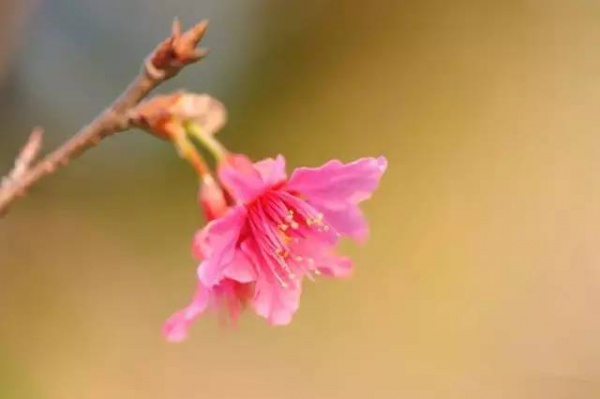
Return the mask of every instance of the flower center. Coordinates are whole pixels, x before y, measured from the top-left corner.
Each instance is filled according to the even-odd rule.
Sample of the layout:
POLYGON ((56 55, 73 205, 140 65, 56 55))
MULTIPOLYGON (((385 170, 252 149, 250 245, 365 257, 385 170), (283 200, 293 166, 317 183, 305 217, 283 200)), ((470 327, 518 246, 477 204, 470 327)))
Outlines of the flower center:
POLYGON ((334 243, 337 239, 338 235, 331 226, 324 221, 323 214, 317 211, 305 201, 283 190, 269 190, 248 206, 248 214, 249 226, 261 259, 269 274, 273 276, 282 287, 286 288, 294 284, 305 274, 310 274, 314 267, 315 262, 304 244, 306 240, 316 240, 334 243))

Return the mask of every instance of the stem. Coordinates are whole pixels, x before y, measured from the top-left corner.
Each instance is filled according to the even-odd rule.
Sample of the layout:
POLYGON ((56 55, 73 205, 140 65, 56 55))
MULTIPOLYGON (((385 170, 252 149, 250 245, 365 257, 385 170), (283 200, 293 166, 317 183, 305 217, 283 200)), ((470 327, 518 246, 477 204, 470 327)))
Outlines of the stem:
POLYGON ((206 163, 204 159, 198 152, 194 146, 187 138, 185 135, 183 135, 175 139, 174 143, 181 156, 185 159, 188 160, 202 181, 208 177, 206 176, 211 177, 210 169, 206 163))
POLYGON ((186 130, 191 136, 195 138, 211 152, 217 161, 221 161, 228 153, 227 149, 217 140, 215 139, 213 135, 205 133, 205 132, 199 124, 192 122, 187 122, 185 125, 186 130))

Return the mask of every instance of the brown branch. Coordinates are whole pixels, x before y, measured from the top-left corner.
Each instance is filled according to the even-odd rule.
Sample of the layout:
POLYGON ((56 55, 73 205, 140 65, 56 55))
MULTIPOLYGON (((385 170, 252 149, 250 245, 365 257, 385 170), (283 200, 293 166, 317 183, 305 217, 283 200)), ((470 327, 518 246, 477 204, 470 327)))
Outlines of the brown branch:
POLYGON ((56 171, 59 167, 66 166, 69 162, 107 137, 133 127, 129 115, 135 106, 160 84, 176 75, 187 65, 200 60, 207 55, 207 50, 196 48, 207 30, 207 21, 203 21, 185 32, 181 32, 179 21, 174 20, 171 36, 157 46, 147 58, 139 74, 116 100, 93 120, 57 149, 38 162, 33 163, 41 145, 41 131, 35 131, 15 162, 15 167, 3 181, 0 191, 0 217, 6 214, 10 206, 32 186, 44 177, 56 171))

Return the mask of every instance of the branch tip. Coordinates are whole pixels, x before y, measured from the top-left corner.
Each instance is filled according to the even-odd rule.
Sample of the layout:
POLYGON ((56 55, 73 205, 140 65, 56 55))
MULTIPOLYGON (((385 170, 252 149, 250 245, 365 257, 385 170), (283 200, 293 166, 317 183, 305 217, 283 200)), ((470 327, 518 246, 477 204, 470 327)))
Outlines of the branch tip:
POLYGON ((182 31, 181 24, 178 18, 175 18, 172 25, 171 32, 171 36, 161 43, 149 58, 150 62, 146 69, 148 70, 151 76, 172 76, 176 74, 186 65, 198 61, 206 56, 207 52, 205 49, 197 49, 197 47, 205 35, 208 27, 208 20, 204 20, 194 26, 186 31, 182 31))
POLYGON ((179 18, 177 17, 176 16, 173 20, 171 31, 171 38, 176 38, 180 36, 181 34, 181 23, 179 18))

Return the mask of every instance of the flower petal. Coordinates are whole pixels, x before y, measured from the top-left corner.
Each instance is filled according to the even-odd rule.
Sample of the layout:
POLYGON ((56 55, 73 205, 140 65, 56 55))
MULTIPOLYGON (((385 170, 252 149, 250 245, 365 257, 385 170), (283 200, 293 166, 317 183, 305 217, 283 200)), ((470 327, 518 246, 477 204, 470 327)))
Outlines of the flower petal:
POLYGON ((252 200, 262 192, 268 185, 265 184, 258 170, 254 166, 250 159, 243 155, 229 155, 224 161, 219 164, 218 171, 219 178, 230 193, 235 199, 243 202, 247 202, 252 200))
POLYGON ((233 261, 227 267, 224 271, 224 276, 229 279, 234 280, 240 283, 247 283, 255 281, 257 277, 256 271, 253 265, 245 254, 241 250, 237 250, 234 257, 233 261))
POLYGON ((338 255, 333 247, 317 240, 303 240, 296 243, 293 249, 294 253, 299 254, 302 260, 301 267, 306 270, 318 272, 324 276, 338 278, 345 278, 351 275, 353 267, 353 263, 350 258, 338 255))
POLYGON ((168 341, 177 342, 183 341, 187 336, 187 332, 191 323, 201 314, 205 311, 209 304, 210 298, 210 291, 204 287, 198 282, 194 296, 190 304, 183 309, 177 312, 168 319, 163 328, 163 332, 168 341))
POLYGON ((192 243, 192 254, 195 259, 199 261, 205 260, 210 252, 210 248, 207 241, 207 235, 208 231, 206 227, 197 231, 194 235, 192 243))
POLYGON ((344 207, 346 203, 358 203, 369 198, 378 185, 381 177, 387 166, 387 159, 382 156, 377 158, 362 158, 348 164, 344 164, 337 160, 330 161, 318 168, 298 168, 293 172, 288 184, 289 190, 295 190, 306 196, 311 202, 318 203, 331 209, 338 207, 344 207))
POLYGON ((348 203, 342 208, 331 209, 324 206, 314 205, 323 213, 325 222, 332 226, 338 234, 348 236, 360 243, 364 243, 368 237, 369 233, 369 228, 368 223, 358 205, 348 203))
POLYGON ((265 278, 260 278, 255 285, 255 295, 253 301, 254 310, 260 316, 265 318, 271 325, 286 325, 290 323, 293 315, 298 309, 301 292, 301 282, 289 287, 284 288, 276 282, 265 278))
POLYGON ((323 257, 319 259, 315 263, 315 269, 319 271, 323 275, 328 277, 339 278, 345 278, 349 277, 352 273, 353 269, 353 262, 349 257, 337 256, 330 253, 327 257, 323 257))
POLYGON ((224 215, 228 209, 228 205, 223 190, 215 180, 209 175, 203 176, 200 188, 198 194, 198 201, 201 208, 204 212, 205 220, 210 221, 224 215))
POLYGON ((196 236, 201 238, 198 245, 200 253, 206 257, 204 262, 198 267, 198 276, 204 285, 211 287, 218 283, 223 278, 225 269, 234 261, 236 254, 236 245, 246 217, 246 211, 244 206, 238 206, 230 209, 223 217, 211 221, 201 232, 196 236))
POLYGON ((278 155, 275 159, 271 158, 268 158, 255 163, 254 166, 260 175, 265 185, 271 186, 278 183, 285 181, 287 177, 286 172, 286 166, 285 159, 282 155, 278 155))
POLYGON ((213 288, 214 298, 212 301, 217 308, 219 312, 226 312, 221 314, 225 316, 222 320, 228 324, 231 323, 235 325, 242 312, 245 308, 247 303, 252 297, 253 288, 252 284, 245 284, 226 278, 213 288))

